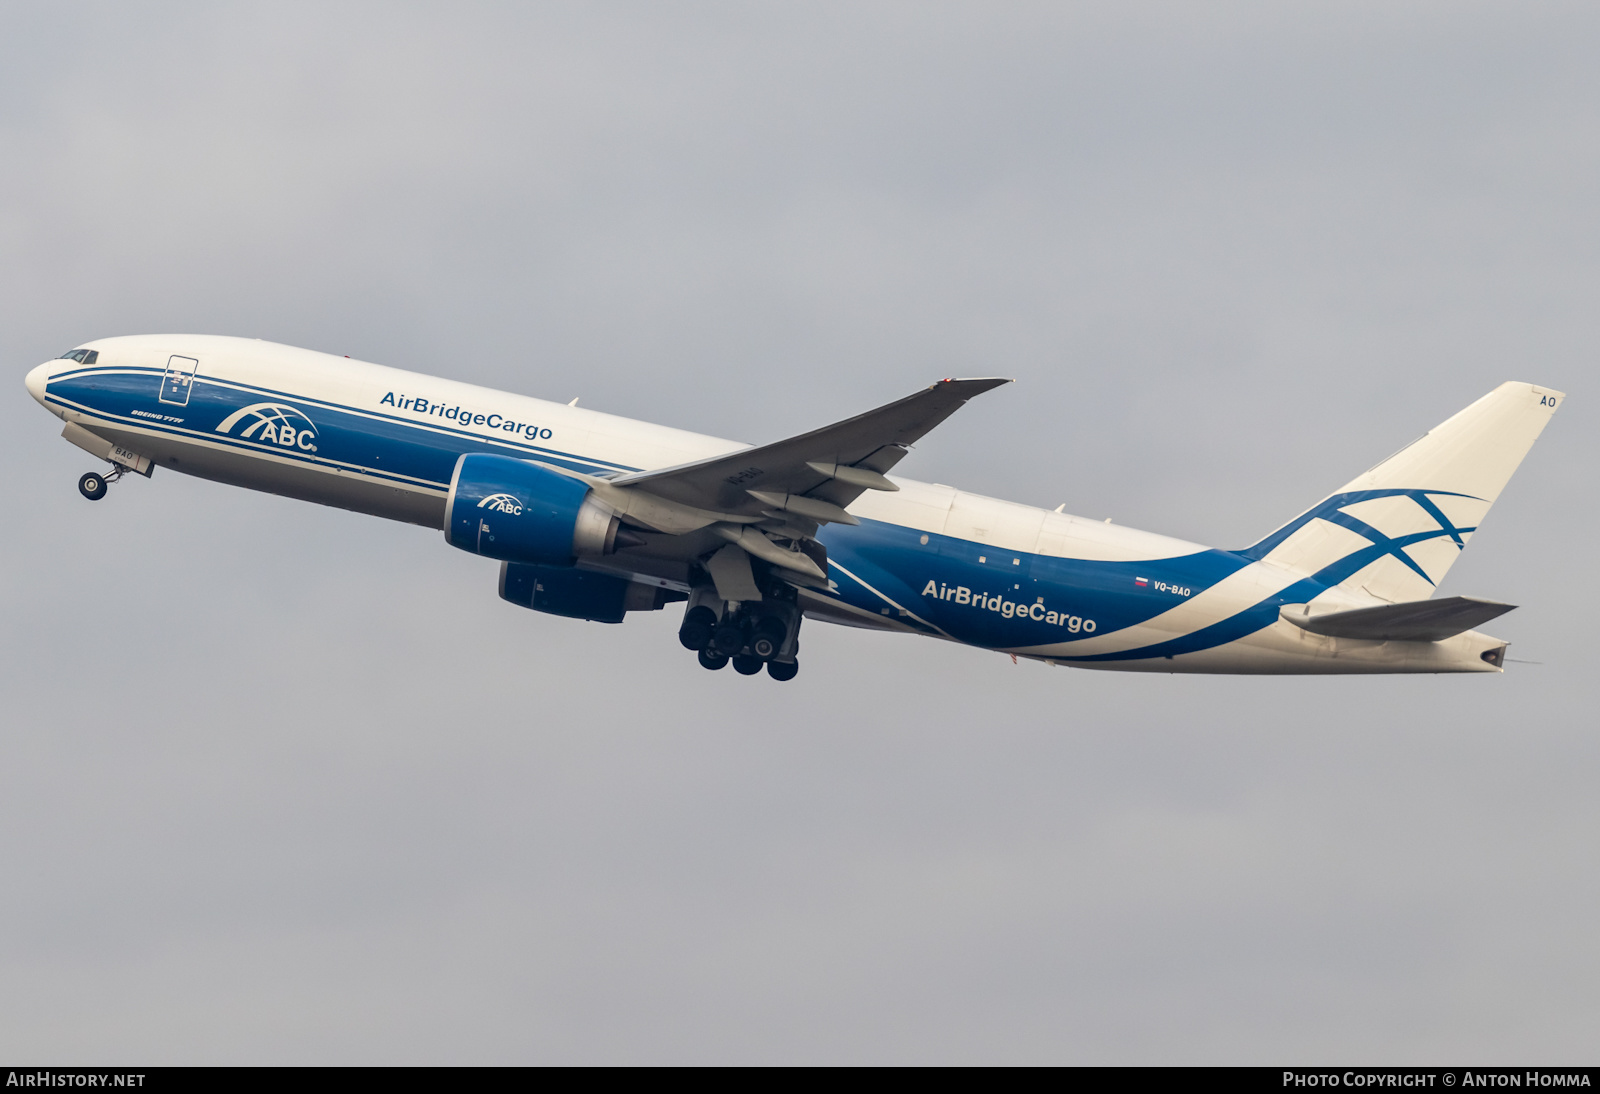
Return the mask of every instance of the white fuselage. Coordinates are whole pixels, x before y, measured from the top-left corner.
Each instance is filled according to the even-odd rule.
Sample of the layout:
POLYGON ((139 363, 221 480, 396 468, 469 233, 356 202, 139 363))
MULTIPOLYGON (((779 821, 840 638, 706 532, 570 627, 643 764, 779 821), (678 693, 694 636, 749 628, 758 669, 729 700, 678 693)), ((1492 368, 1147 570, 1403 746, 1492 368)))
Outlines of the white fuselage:
MULTIPOLYGON (((1386 602, 1342 584, 1321 585, 1271 556, 1257 558, 895 476, 898 493, 869 492, 848 507, 861 527, 830 526, 820 537, 829 554, 831 589, 803 593, 806 613, 837 622, 921 633, 1063 664, 1123 670, 1275 673, 1497 671, 1482 655, 1505 644, 1473 630, 1438 642, 1384 642, 1327 638, 1278 618, 1287 603, 1354 609, 1386 602)), ((29 375, 28 388, 53 414, 153 466, 435 528, 441 527, 453 461, 464 451, 488 451, 560 464, 597 476, 683 465, 746 447, 738 442, 264 341, 212 336, 174 335, 110 338, 84 344, 94 359, 49 361, 29 375)), ((669 585, 687 580, 687 561, 659 551, 616 560, 615 566, 669 585)))

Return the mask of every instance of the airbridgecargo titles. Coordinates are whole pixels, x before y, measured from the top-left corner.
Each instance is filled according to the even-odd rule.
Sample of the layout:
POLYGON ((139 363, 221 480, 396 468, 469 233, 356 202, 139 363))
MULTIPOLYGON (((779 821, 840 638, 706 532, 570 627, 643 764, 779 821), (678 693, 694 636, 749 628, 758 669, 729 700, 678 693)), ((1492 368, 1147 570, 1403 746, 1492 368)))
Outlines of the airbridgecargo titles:
POLYGON ((530 423, 519 422, 498 413, 477 412, 458 406, 448 405, 444 402, 431 402, 425 398, 415 398, 402 394, 397 397, 394 392, 387 392, 379 402, 380 406, 387 405, 422 416, 436 416, 442 420, 456 422, 465 425, 475 425, 516 434, 522 434, 531 439, 552 439, 552 430, 530 423))
POLYGON ((534 612, 609 623, 681 603, 680 641, 707 668, 793 679, 803 619, 938 638, 1066 667, 1219 674, 1503 672, 1507 643, 1475 629, 1513 608, 1489 599, 1433 594, 1565 396, 1539 385, 1508 381, 1251 545, 1228 551, 890 475, 920 440, 973 397, 1008 383, 1001 379, 947 379, 861 415, 791 438, 754 446, 259 340, 193 335, 150 335, 93 340, 27 373, 27 391, 64 424, 63 437, 110 466, 80 478, 80 493, 94 501, 130 472, 150 478, 156 467, 438 529, 451 546, 498 562, 498 595, 534 612))
POLYGON ((986 592, 974 592, 964 586, 950 587, 930 579, 921 594, 925 597, 931 596, 961 605, 971 605, 980 609, 999 612, 1005 619, 1021 616, 1040 622, 1066 627, 1069 632, 1093 633, 1096 628, 1094 620, 1046 608, 1042 596, 1033 604, 1018 604, 999 595, 992 596, 986 592))

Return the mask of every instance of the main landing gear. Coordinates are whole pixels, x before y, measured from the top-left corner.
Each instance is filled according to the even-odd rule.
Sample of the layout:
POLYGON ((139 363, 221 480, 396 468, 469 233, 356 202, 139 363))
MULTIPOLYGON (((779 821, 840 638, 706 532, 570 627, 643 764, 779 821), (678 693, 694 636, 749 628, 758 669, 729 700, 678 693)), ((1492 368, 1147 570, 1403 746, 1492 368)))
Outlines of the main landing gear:
POLYGON ((798 673, 797 638, 801 616, 792 587, 774 580, 761 601, 732 604, 720 600, 708 586, 694 588, 678 635, 683 646, 698 653, 699 663, 708 670, 719 670, 731 663, 737 673, 748 676, 759 674, 764 667, 771 678, 778 681, 793 680, 798 673))

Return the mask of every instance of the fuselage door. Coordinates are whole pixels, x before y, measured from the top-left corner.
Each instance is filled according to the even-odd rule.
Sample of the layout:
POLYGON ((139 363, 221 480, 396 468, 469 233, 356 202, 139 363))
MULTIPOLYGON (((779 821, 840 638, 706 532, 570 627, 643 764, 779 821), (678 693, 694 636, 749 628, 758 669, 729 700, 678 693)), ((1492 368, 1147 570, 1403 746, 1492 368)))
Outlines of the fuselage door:
POLYGON ((189 400, 194 377, 198 370, 198 360, 180 356, 170 356, 166 372, 163 376, 159 397, 160 402, 186 406, 189 400))

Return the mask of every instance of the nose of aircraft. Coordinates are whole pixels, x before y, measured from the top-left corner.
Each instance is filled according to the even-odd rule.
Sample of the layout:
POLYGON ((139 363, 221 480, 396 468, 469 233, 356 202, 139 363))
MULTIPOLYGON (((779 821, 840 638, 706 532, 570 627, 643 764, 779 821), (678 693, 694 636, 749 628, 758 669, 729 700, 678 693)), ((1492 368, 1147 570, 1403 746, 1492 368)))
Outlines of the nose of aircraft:
POLYGON ((47 362, 36 367, 28 373, 25 379, 25 384, 29 393, 42 405, 45 401, 46 385, 53 362, 47 362))

